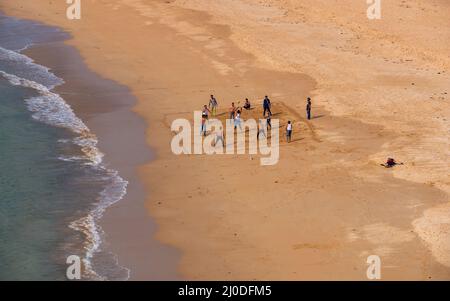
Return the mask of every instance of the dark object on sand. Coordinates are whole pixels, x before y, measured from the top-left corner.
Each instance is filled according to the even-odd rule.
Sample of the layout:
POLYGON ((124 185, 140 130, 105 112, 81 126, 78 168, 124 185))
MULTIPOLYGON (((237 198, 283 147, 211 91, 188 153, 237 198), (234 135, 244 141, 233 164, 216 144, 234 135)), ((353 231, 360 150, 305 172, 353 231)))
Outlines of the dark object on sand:
POLYGON ((403 165, 403 163, 399 163, 395 161, 396 160, 392 158, 388 158, 386 163, 384 164, 380 164, 383 166, 387 168, 391 168, 395 166, 396 165, 403 165))

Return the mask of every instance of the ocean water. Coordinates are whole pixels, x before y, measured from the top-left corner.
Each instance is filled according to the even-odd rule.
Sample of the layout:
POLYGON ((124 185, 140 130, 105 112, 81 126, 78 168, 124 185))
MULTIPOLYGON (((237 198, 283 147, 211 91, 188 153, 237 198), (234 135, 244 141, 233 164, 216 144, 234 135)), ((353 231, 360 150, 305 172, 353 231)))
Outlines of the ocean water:
POLYGON ((64 83, 64 79, 58 77, 47 68, 38 64, 20 52, 39 43, 57 42, 66 39, 70 36, 57 28, 8 17, 0 14, 0 280, 66 280, 67 256, 78 255, 83 263, 82 279, 93 280, 124 280, 130 276, 127 268, 119 266, 114 255, 102 251, 103 233, 98 225, 98 221, 107 207, 121 200, 126 192, 127 182, 115 171, 103 165, 103 155, 97 147, 97 138, 76 114, 61 96, 52 91, 55 87, 64 83))

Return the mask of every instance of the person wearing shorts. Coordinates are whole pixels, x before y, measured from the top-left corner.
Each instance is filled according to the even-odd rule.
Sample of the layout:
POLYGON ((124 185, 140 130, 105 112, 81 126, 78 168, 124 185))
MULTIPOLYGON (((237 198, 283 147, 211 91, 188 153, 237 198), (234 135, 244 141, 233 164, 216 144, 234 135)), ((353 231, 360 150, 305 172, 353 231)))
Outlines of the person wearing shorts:
POLYGON ((288 143, 292 142, 291 141, 292 135, 292 125, 291 121, 288 121, 288 123, 286 127, 286 138, 288 143))
POLYGON ((213 96, 215 95, 211 95, 211 97, 209 103, 209 107, 211 110, 212 116, 216 116, 217 112, 218 103, 215 97, 213 96))

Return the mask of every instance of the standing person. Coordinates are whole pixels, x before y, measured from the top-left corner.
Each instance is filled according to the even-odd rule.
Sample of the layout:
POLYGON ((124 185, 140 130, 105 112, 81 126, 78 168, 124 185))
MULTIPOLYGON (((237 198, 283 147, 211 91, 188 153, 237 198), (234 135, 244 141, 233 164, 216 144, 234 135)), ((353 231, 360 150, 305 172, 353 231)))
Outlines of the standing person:
POLYGON ((267 115, 266 123, 267 125, 267 129, 268 131, 270 127, 271 130, 271 115, 273 115, 269 112, 267 115))
POLYGON ((209 118, 209 113, 210 113, 212 112, 208 109, 207 105, 204 105, 204 108, 202 110, 202 118, 207 119, 209 118))
POLYGON ((219 142, 220 140, 221 144, 222 145, 218 145, 222 147, 223 147, 225 143, 224 142, 224 137, 223 130, 224 129, 220 128, 215 131, 215 138, 216 136, 214 143, 214 148, 219 142))
POLYGON ((200 131, 200 135, 206 136, 206 120, 208 119, 202 116, 202 121, 200 131))
POLYGON ((286 127, 286 138, 288 143, 292 142, 291 141, 292 135, 292 125, 291 121, 288 121, 288 123, 286 127))
POLYGON ((234 128, 236 129, 238 126, 241 132, 242 130, 241 121, 240 114, 241 116, 241 111, 239 110, 237 110, 235 118, 235 124, 234 128))
POLYGON ((209 117, 210 110, 208 108, 205 104, 202 110, 202 120, 200 132, 200 135, 202 135, 206 136, 206 123, 209 117))
POLYGON ((263 116, 267 115, 266 114, 266 112, 269 112, 271 115, 271 104, 270 100, 267 95, 266 95, 263 101, 263 110, 264 108, 263 116))
POLYGON ((230 120, 234 120, 236 111, 235 103, 233 101, 229 110, 229 118, 230 120))
POLYGON ((306 113, 307 111, 307 119, 310 120, 311 118, 311 109, 312 105, 311 103, 311 99, 309 96, 307 99, 306 113))
POLYGON ((217 112, 218 103, 215 97, 213 96, 215 95, 211 95, 211 97, 209 101, 209 107, 211 110, 213 116, 216 116, 217 112))
POLYGON ((266 132, 266 125, 262 119, 260 119, 259 122, 259 126, 257 136, 258 141, 261 134, 264 135, 265 139, 267 137, 266 132))

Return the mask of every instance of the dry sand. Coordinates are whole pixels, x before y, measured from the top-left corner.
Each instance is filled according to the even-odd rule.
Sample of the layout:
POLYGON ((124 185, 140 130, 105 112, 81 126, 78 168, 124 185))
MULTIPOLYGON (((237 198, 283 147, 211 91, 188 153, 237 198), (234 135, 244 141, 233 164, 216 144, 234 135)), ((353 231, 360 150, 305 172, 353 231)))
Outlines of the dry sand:
MULTIPOLYGON (((136 0, 83 1, 83 17, 79 22, 65 19, 65 3, 49 1, 4 0, 0 5, 8 14, 33 19, 60 26, 71 32, 74 37, 69 43, 77 47, 91 69, 130 88, 139 101, 135 110, 148 121, 147 142, 156 150, 157 159, 141 167, 142 178, 148 191, 148 212, 159 225, 157 239, 182 251, 180 276, 192 279, 366 279, 366 256, 373 254, 381 256, 383 279, 450 279, 449 135, 450 51, 450 5, 444 1, 383 1, 383 19, 369 22, 365 14, 365 1, 297 0, 233 0, 146 1, 136 0), (282 141, 280 162, 275 166, 263 167, 249 156, 174 156, 169 147, 172 136, 169 123, 177 117, 192 118, 191 112, 206 103, 211 92, 218 97, 221 113, 233 102, 247 97, 255 103, 268 93, 283 124, 287 119, 295 121, 294 142, 288 145, 282 141), (309 95, 313 97, 315 119, 308 123, 304 118, 305 97, 309 95), (391 155, 406 164, 388 171, 378 165, 391 155)), ((151 271, 145 270, 142 259, 126 258, 136 275, 133 279, 147 278, 151 271)))

